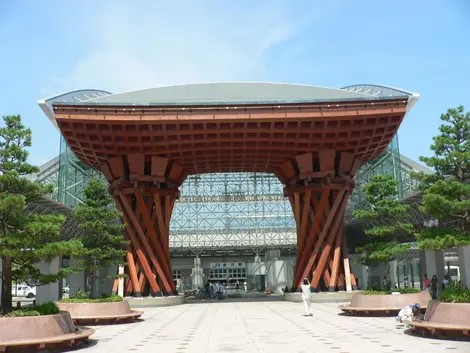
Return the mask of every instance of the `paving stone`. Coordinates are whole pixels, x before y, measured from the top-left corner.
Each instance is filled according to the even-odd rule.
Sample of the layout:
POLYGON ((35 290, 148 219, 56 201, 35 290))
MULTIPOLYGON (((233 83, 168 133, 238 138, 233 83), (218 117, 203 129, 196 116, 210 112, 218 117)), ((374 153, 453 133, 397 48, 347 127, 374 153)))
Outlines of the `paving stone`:
POLYGON ((299 303, 281 302, 214 302, 203 304, 191 304, 162 308, 144 308, 143 321, 124 325, 102 326, 95 326, 96 334, 92 337, 99 342, 79 351, 85 353, 116 353, 134 351, 146 352, 151 351, 191 353, 234 352, 268 352, 285 351, 290 353, 323 352, 353 353, 374 352, 426 352, 430 353, 447 351, 458 352, 469 352, 470 342, 448 341, 440 341, 407 335, 403 330, 395 330, 395 318, 359 318, 339 315, 338 304, 318 303, 312 304, 314 317, 302 316, 303 305, 299 303))

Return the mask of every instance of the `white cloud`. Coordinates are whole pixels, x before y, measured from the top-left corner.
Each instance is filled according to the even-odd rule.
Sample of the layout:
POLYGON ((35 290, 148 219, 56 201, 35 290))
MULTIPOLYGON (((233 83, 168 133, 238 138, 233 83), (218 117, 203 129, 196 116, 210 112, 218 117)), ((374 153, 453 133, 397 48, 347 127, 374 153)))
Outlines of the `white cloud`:
POLYGON ((90 50, 79 59, 72 67, 69 75, 55 80, 54 84, 58 90, 63 91, 81 88, 99 88, 117 92, 172 84, 223 81, 263 80, 266 74, 265 67, 266 53, 295 34, 298 24, 294 18, 290 18, 283 7, 271 2, 248 9, 225 5, 227 2, 213 2, 211 6, 208 1, 203 1, 201 6, 182 9, 178 8, 178 4, 167 5, 151 2, 148 6, 136 8, 133 2, 124 2, 115 6, 106 6, 94 8, 94 15, 84 23, 83 38, 90 50))

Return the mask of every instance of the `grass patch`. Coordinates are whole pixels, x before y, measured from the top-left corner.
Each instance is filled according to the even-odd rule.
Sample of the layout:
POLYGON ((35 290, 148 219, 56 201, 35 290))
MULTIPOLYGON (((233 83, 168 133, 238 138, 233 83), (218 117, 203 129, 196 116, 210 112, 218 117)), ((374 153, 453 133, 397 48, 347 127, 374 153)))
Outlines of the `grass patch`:
POLYGON ((455 286, 451 286, 447 288, 440 294, 440 298, 439 298, 441 302, 454 303, 470 303, 470 289, 466 289, 459 287, 455 286))
POLYGON ((58 314, 59 310, 55 303, 51 302, 37 306, 29 307, 25 308, 15 309, 6 315, 4 317, 17 317, 36 316, 40 316, 58 314))
POLYGON ((399 288, 401 289, 385 290, 366 290, 362 292, 362 294, 369 295, 387 295, 392 293, 393 292, 398 292, 402 294, 420 293, 420 290, 416 288, 399 288))
POLYGON ((60 301, 63 303, 98 303, 117 302, 121 302, 124 300, 123 297, 116 295, 112 295, 114 296, 110 296, 104 297, 91 299, 89 298, 79 298, 75 297, 71 298, 65 298, 60 301))

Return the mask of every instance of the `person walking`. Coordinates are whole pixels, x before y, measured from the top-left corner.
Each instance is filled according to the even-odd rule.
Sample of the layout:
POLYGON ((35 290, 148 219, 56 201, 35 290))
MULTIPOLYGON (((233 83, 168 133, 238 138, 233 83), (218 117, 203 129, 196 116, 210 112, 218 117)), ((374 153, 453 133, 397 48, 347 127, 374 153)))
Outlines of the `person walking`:
POLYGON ((210 281, 207 281, 204 287, 204 301, 208 299, 211 300, 212 300, 212 298, 210 288, 211 286, 210 281))
POLYGON ((210 293, 211 299, 212 301, 215 297, 215 287, 213 283, 211 281, 210 286, 210 293))
POLYGON ((442 281, 442 289, 443 291, 447 288, 449 284, 448 275, 445 275, 444 279, 442 281))
POLYGON ((438 297, 438 279, 436 275, 433 275, 431 281, 432 297, 433 299, 437 299, 438 297))
POLYGON ((423 278, 422 287, 423 287, 423 291, 428 291, 431 295, 431 282, 428 277, 427 274, 424 274, 423 278))
POLYGON ((310 283, 308 279, 309 278, 304 278, 302 286, 301 284, 302 296, 302 300, 304 305, 305 315, 306 316, 314 316, 311 312, 311 294, 310 283))

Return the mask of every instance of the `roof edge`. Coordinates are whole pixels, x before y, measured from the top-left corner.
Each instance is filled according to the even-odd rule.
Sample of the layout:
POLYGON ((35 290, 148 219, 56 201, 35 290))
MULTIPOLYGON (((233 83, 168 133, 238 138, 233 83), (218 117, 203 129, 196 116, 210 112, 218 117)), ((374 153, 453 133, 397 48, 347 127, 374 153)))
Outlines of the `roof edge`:
POLYGON ((76 96, 82 95, 82 99, 87 100, 91 98, 87 95, 111 95, 111 93, 107 91, 96 89, 79 89, 55 95, 48 98, 39 99, 37 102, 39 106, 57 130, 59 130, 57 124, 54 111, 52 105, 57 102, 64 101, 68 100, 73 102, 78 99, 76 96))

